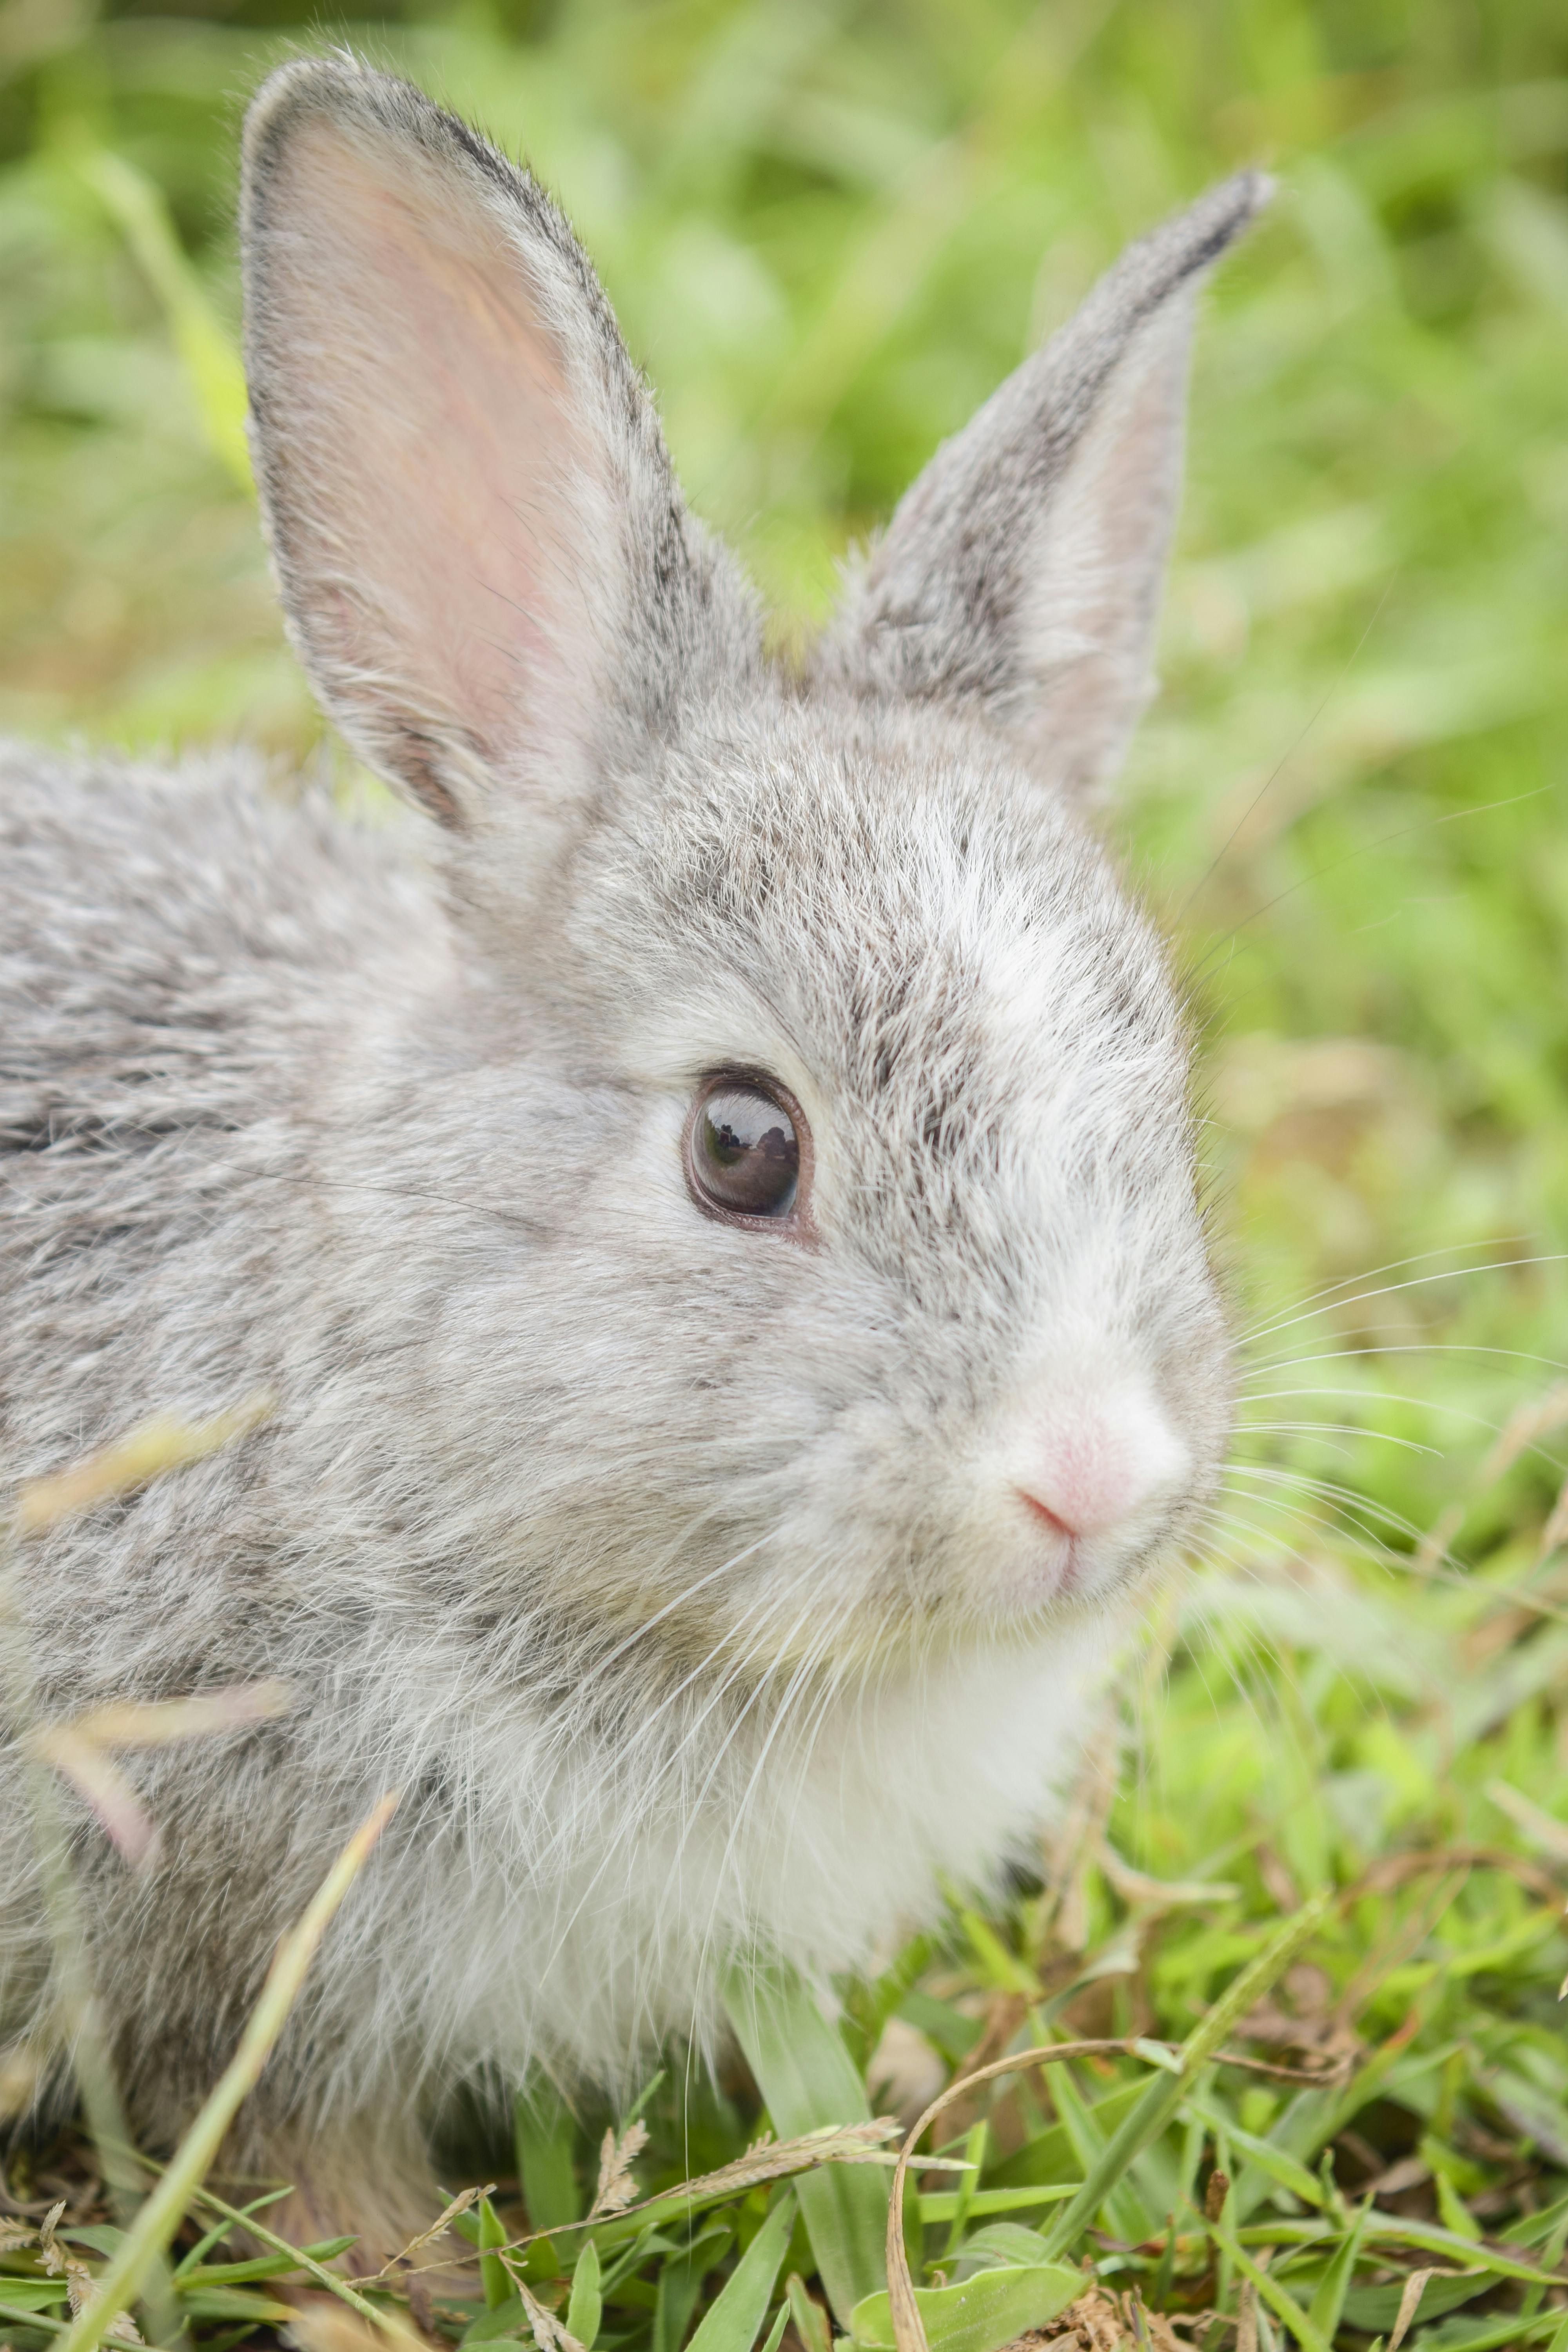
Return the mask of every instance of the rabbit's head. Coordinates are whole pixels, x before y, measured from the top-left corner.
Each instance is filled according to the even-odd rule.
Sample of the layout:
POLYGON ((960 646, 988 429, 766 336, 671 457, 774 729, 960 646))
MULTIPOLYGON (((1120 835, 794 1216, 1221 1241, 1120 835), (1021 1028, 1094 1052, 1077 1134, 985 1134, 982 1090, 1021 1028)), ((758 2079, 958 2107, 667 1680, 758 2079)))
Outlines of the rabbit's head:
POLYGON ((525 1213, 523 1238, 452 1261, 425 1365, 456 1517, 485 1573, 618 1638, 653 1630, 679 1653, 721 1636, 772 1662, 873 1659, 938 1644, 1027 1641, 1123 1596, 1190 1525, 1214 1483, 1229 1413, 1226 1336, 1195 1203, 1184 1022, 1158 940, 1121 890, 1084 812, 1116 768, 1147 692, 1157 591, 1177 495, 1187 344, 1196 285, 1263 194, 1243 176, 1130 251, 1065 331, 1008 381, 910 490, 802 677, 774 668, 738 570, 682 505, 651 405, 583 252, 535 183, 415 91, 340 58, 285 68, 252 110, 245 207, 248 356, 257 467, 292 633, 327 706, 365 757, 437 822, 457 938, 488 1010, 432 1060, 428 1115, 451 1168, 525 1213))

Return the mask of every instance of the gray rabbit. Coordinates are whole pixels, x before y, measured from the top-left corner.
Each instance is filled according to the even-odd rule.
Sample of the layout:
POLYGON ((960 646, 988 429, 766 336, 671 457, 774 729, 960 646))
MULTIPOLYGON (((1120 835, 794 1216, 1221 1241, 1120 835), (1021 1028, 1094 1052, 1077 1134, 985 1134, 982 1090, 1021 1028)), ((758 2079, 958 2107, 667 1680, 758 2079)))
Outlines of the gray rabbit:
MULTIPOLYGON (((802 673, 776 667, 740 570, 682 504, 649 397, 565 220, 531 179, 413 89, 337 56, 275 73, 249 115, 242 212, 255 467, 293 643, 343 733, 430 821, 361 830, 230 755, 160 771, 11 750, 0 765, 0 1444, 9 1475, 47 1473, 161 1410, 199 1416, 270 1389, 276 1414, 241 1444, 26 1544, 18 1576, 47 1714, 280 1676, 293 1696, 284 1717, 128 1764, 163 1832, 158 1865, 132 1873, 83 1813, 73 1841, 96 1966, 137 2128, 166 2143, 226 2059, 281 1931, 379 1791, 403 1805, 329 1937, 234 2160, 294 2179, 316 2224, 363 2231, 370 2260, 430 2212, 423 2137, 456 2084, 515 2080, 531 2063, 613 2081, 661 2035, 714 2036, 721 1966, 767 1950, 817 1974, 855 1966, 934 1906, 942 1875, 984 1884, 1047 1815, 1110 1650, 1213 1493, 1228 1425, 1227 1336, 1195 1200, 1184 1023, 1162 949, 1089 823, 1149 692, 1157 591, 1177 501, 1187 349, 1198 282, 1265 194, 1243 174, 1130 249, 1065 330, 1015 373, 912 487, 802 673)), ((49 2036, 50 1969, 13 1739, 0 1753, 0 2041, 49 2036)))

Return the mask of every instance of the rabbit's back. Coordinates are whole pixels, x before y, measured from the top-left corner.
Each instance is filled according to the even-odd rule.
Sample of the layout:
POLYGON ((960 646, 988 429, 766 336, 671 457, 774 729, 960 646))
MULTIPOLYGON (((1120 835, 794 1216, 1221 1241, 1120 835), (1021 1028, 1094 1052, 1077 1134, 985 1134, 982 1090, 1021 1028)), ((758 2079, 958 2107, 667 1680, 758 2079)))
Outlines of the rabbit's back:
POLYGON ((310 801, 289 805, 269 791, 260 761, 235 755, 165 773, 108 761, 47 762, 16 750, 0 756, 0 1155, 7 1213, 0 1223, 0 1423, 9 1463, 26 1475, 46 1469, 154 1411, 199 1411, 233 1401, 236 1342, 299 1229, 323 1067, 350 992, 411 912, 395 858, 310 801))
MULTIPOLYGON (((427 900, 391 839, 345 824, 323 802, 276 793, 259 759, 226 755, 164 772, 110 761, 48 761, 16 749, 0 751, 0 1438, 7 1476, 37 1477, 156 1416, 198 1419, 287 1386, 281 1360, 323 1278, 321 1221, 313 1209, 342 1065, 361 1008, 395 958, 405 971, 427 900)), ((287 1504, 268 1431, 141 1494, 25 1542, 19 1583, 40 1713, 68 1719, 105 1698, 152 1698, 281 1676, 303 1691, 309 1658, 280 1629, 298 1612, 287 1504)), ((136 2018, 128 2080, 143 2115, 178 2107, 221 2063, 228 2006, 337 1832, 310 1827, 321 1771, 300 1759, 294 1724, 139 1761, 135 1771, 164 1833, 164 1866, 145 1885, 96 1837, 83 1852, 82 1902, 101 1927, 101 1987, 118 2020, 136 2018), (309 1849, 292 1883, 290 1839, 309 1849)), ((0 2041, 29 2030, 48 2011, 36 1869, 10 1724, 0 1708, 0 2041)))

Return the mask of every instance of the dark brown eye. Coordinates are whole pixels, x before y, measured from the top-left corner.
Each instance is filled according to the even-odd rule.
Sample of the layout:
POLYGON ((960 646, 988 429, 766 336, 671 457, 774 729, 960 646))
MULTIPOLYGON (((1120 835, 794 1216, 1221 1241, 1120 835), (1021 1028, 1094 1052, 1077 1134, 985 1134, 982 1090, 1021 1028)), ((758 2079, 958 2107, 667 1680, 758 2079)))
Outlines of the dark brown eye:
POLYGON ((749 1220, 788 1220, 796 1209, 801 1181, 801 1133, 797 1111, 787 1106, 784 1091, 757 1077, 724 1076, 710 1079, 697 1100, 689 1131, 687 1156, 689 1181, 699 1204, 722 1216, 749 1220))

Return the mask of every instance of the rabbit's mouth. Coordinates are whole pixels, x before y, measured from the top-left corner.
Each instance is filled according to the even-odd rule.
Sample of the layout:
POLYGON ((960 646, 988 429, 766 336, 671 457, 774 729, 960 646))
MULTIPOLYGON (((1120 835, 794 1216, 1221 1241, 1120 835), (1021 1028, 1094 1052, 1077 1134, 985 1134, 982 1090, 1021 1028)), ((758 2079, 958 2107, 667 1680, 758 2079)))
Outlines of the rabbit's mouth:
POLYGON ((1067 1602, 1097 1599, 1106 1581, 1093 1543, 1035 1496, 1020 1487, 1014 1490, 1031 1527, 1025 1568, 1016 1572, 1014 1582, 1021 1588, 1017 1604, 1026 1609, 1046 1602, 1067 1602))
POLYGON ((1082 1535, 1068 1528, 1029 1496, 1015 1490, 1009 1540, 999 1546, 972 1598, 979 1605, 973 1612, 994 1633, 1022 1628, 1029 1620, 1106 1605, 1135 1582, 1153 1558, 1165 1556, 1167 1513, 1159 1513, 1159 1526, 1144 1525, 1110 1537, 1082 1535))
POLYGON ((1089 1578, 1083 1538, 1050 1507, 1022 1488, 1014 1489, 1029 1526, 1029 1540, 1021 1566, 1015 1569, 996 1598, 1024 1611, 1049 1602, 1063 1602, 1086 1598, 1089 1578))

